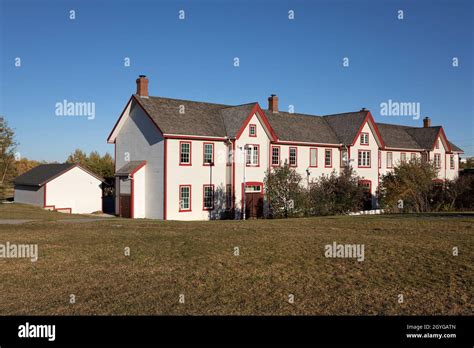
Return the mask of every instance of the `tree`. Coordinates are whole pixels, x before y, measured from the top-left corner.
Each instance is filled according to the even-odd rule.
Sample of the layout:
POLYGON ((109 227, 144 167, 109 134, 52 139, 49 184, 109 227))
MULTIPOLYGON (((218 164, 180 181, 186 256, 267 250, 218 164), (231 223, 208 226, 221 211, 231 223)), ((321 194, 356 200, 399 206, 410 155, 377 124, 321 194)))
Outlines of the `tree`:
POLYGON ((26 172, 43 163, 35 160, 29 160, 29 159, 25 157, 26 158, 22 158, 15 162, 15 176, 17 176, 21 175, 26 172))
POLYGON ((283 166, 276 167, 266 172, 265 178, 264 180, 265 190, 269 204, 271 216, 277 218, 286 218, 293 216, 303 215, 305 211, 305 196, 303 188, 301 186, 302 177, 292 168, 285 162, 283 166))
POLYGON ((73 163, 81 165, 79 166, 87 167, 88 158, 86 153, 79 149, 76 149, 74 153, 68 156, 66 163, 73 163))
POLYGON ((407 212, 413 211, 416 212, 427 212, 431 210, 431 201, 435 183, 434 181, 437 177, 437 170, 432 162, 426 162, 419 159, 415 159, 407 162, 402 162, 394 168, 393 172, 383 175, 381 179, 381 202, 384 209, 391 210, 398 210, 399 203, 402 202, 403 210, 407 212))
POLYGON ((460 165, 460 169, 463 169, 474 168, 474 157, 468 157, 465 162, 461 162, 460 165))
POLYGON ((17 144, 14 138, 14 132, 8 125, 6 121, 3 117, 0 117, 0 198, 5 198, 5 196, 9 194, 12 189, 12 182, 15 175, 15 169, 14 165, 15 159, 15 153, 17 144))
POLYGON ((97 151, 93 151, 88 155, 83 151, 77 148, 74 153, 68 156, 66 163, 74 163, 78 164, 83 167, 88 169, 96 174, 105 178, 114 176, 114 161, 110 154, 106 153, 103 157, 97 151))

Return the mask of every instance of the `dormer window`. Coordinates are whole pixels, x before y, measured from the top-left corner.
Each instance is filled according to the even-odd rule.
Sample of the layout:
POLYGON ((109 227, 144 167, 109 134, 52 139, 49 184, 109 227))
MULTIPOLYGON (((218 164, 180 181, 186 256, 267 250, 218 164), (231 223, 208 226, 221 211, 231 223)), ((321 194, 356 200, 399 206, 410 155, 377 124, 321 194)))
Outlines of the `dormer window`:
POLYGON ((256 137, 257 135, 257 129, 255 124, 250 124, 249 127, 249 136, 252 137, 256 137))
POLYGON ((360 144, 363 145, 369 145, 369 133, 363 132, 362 134, 361 132, 360 140, 360 144))

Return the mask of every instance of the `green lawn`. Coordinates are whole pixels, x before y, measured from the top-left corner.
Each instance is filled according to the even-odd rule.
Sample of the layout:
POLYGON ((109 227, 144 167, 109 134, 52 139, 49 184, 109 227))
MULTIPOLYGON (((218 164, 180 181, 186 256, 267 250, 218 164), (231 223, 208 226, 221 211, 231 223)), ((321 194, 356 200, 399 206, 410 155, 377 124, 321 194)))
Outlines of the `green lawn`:
POLYGON ((25 259, 0 259, 0 315, 27 314, 195 314, 306 315, 383 314, 387 315, 406 314, 473 315, 474 252, 474 215, 410 215, 335 217, 276 220, 190 222, 167 222, 147 220, 110 219, 92 222, 68 222, 60 220, 71 216, 21 205, 3 204, 0 208, 0 219, 39 219, 34 222, 18 225, 0 225, 0 243, 39 244, 39 259, 35 263, 25 259), (365 260, 361 263, 354 259, 333 259, 324 257, 324 246, 334 243, 365 244, 365 260), (459 247, 459 256, 452 256, 452 247, 459 247), (69 304, 70 294, 76 295, 76 304, 69 304), (185 304, 178 303, 180 293, 185 295, 185 304), (124 256, 125 247, 130 247, 131 256, 124 256), (239 247, 241 256, 234 256, 234 247, 239 247), (294 295, 294 304, 288 302, 289 293, 294 295), (403 294, 404 302, 398 303, 398 294, 403 294))

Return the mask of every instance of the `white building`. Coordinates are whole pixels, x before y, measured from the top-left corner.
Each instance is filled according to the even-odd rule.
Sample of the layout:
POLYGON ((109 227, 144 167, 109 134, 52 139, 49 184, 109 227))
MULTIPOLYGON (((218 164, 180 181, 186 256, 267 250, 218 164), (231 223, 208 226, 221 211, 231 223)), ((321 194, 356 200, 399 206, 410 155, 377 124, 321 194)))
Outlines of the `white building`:
POLYGON ((417 157, 434 161, 439 169, 438 176, 440 180, 456 178, 458 171, 458 158, 462 150, 449 142, 441 126, 431 126, 429 118, 424 118, 423 127, 411 127, 376 123, 368 110, 323 116, 306 115, 279 111, 277 95, 270 96, 268 110, 263 110, 257 102, 234 106, 148 96, 148 78, 141 76, 137 79, 137 94, 132 95, 109 136, 108 142, 115 145, 116 193, 116 214, 123 216, 176 220, 200 220, 218 218, 225 214, 235 214, 238 219, 243 205, 245 171, 247 216, 262 215, 265 197, 263 183, 266 171, 287 162, 309 182, 322 175, 338 172, 347 165, 352 166, 361 178, 360 184, 367 188, 369 206, 376 203, 374 198, 379 186, 380 177, 402 161, 417 157))
POLYGON ((14 179, 14 202, 35 205, 51 210, 72 213, 90 213, 102 211, 102 191, 101 186, 103 179, 76 164, 44 164, 34 168, 14 179))

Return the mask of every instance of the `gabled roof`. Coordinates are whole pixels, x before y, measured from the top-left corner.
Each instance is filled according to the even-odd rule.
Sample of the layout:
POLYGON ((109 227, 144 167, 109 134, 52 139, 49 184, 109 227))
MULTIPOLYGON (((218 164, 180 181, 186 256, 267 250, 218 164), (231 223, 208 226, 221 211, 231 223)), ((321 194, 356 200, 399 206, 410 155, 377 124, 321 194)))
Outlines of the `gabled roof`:
MULTIPOLYGON (((462 150, 447 140, 441 127, 412 127, 379 123, 375 123, 369 111, 365 110, 320 116, 283 112, 274 113, 268 110, 262 110, 257 102, 234 106, 160 97, 141 97, 134 94, 131 99, 132 107, 137 103, 146 113, 164 135, 196 136, 222 138, 227 137, 237 137, 253 111, 259 114, 272 135, 272 139, 281 141, 339 145, 352 145, 366 121, 370 120, 382 147, 418 150, 431 150, 438 135, 442 136, 446 141, 449 149, 462 153, 462 150)), ((120 118, 109 137, 109 142, 114 142, 114 130, 120 122, 120 118)))
POLYGON ((364 111, 335 114, 323 116, 325 120, 334 131, 337 136, 339 140, 342 144, 352 144, 362 124, 367 116, 368 112, 369 111, 365 110, 364 111))
POLYGON ((432 149, 435 143, 437 137, 441 129, 440 125, 433 127, 420 128, 408 127, 406 128, 406 132, 412 136, 422 149, 432 149))
POLYGON ((341 143, 333 129, 329 125, 323 117, 302 114, 283 112, 274 113, 269 110, 264 110, 265 114, 280 141, 292 141, 325 144, 339 144, 341 143))
POLYGON ((382 123, 377 123, 378 128, 385 143, 386 147, 394 148, 398 148, 415 149, 421 150, 423 149, 420 145, 407 131, 410 127, 405 126, 388 124, 382 123))
POLYGON ((454 144, 452 142, 448 141, 452 151, 455 152, 459 152, 464 153, 464 151, 460 148, 454 144))
POLYGON ((227 107, 220 109, 220 113, 227 135, 231 137, 235 137, 244 123, 249 114, 257 103, 253 102, 254 103, 245 104, 231 107, 227 107))
POLYGON ((169 134, 226 137, 226 130, 219 112, 220 110, 229 106, 220 104, 216 104, 177 99, 154 97, 143 98, 139 96, 135 96, 135 100, 145 109, 152 119, 159 127, 164 134, 169 134))
POLYGON ((61 164, 56 163, 52 164, 43 164, 36 167, 15 178, 13 183, 17 185, 38 186, 42 186, 53 179, 61 175, 74 167, 78 167, 95 177, 99 180, 103 182, 103 178, 100 177, 76 164, 72 163, 65 163, 61 164))

